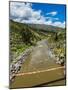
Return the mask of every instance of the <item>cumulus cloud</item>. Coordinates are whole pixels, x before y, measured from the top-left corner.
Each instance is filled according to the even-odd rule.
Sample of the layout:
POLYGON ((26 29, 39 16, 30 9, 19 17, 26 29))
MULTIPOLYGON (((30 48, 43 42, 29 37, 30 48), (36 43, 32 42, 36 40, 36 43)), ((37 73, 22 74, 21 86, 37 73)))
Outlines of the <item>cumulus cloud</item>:
POLYGON ((36 11, 31 8, 31 4, 29 3, 23 3, 15 2, 11 2, 10 5, 10 18, 16 20, 23 22, 25 19, 25 21, 31 19, 29 20, 33 19, 38 20, 41 18, 41 10, 36 11))
MULTIPOLYGON (((61 23, 59 20, 59 18, 45 17, 47 16, 42 15, 42 11, 40 10, 35 10, 32 8, 32 4, 31 3, 27 3, 15 2, 11 2, 10 5, 10 19, 14 20, 15 21, 23 23, 27 23, 40 24, 45 24, 49 25, 58 26, 59 28, 59 26, 64 28, 65 26, 65 22, 61 23), (55 20, 55 22, 52 21, 55 20)), ((47 13, 47 15, 51 14, 53 16, 57 14, 57 12, 49 12, 51 13, 47 13)))
POLYGON ((15 19, 19 20, 17 19, 21 20, 19 19, 25 19, 31 17, 32 13, 32 9, 31 8, 30 9, 31 5, 30 3, 25 4, 27 3, 14 2, 11 2, 10 5, 10 18, 15 20, 15 19))
POLYGON ((65 28, 65 22, 61 22, 57 21, 56 22, 55 21, 53 25, 56 26, 65 28))
POLYGON ((51 12, 50 12, 45 15, 50 15, 54 16, 57 15, 57 12, 55 11, 51 12))

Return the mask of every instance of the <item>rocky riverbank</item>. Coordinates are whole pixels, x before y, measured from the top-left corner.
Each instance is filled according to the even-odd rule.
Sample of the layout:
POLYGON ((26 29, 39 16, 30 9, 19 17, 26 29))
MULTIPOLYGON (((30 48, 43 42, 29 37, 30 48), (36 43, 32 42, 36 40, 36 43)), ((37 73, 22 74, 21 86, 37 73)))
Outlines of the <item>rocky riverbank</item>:
POLYGON ((24 63, 24 62, 29 54, 30 54, 33 49, 33 47, 31 47, 29 48, 19 55, 16 59, 16 61, 13 61, 10 65, 10 73, 9 71, 10 75, 9 74, 10 77, 9 78, 11 82, 14 81, 15 75, 16 74, 19 72, 21 67, 22 63, 24 63))

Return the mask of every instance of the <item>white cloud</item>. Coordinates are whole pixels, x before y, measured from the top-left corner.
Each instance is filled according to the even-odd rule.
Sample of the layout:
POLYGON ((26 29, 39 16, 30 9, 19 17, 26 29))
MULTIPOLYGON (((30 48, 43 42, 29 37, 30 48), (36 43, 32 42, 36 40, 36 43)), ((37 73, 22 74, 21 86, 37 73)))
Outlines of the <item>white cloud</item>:
POLYGON ((53 23, 53 26, 61 27, 65 28, 65 21, 63 22, 57 21, 53 23))
POLYGON ((50 15, 54 16, 57 15, 57 12, 55 11, 51 12, 50 12, 45 15, 50 15))
POLYGON ((38 19, 42 18, 41 17, 41 11, 40 10, 38 11, 33 11, 32 13, 32 17, 38 19))
POLYGON ((33 21, 33 20, 36 21, 36 20, 41 20, 43 18, 41 17, 41 10, 39 10, 37 11, 31 8, 31 4, 30 3, 27 3, 25 4, 26 3, 12 2, 10 3, 10 18, 13 19, 16 21, 17 20, 23 22, 23 21, 27 21, 28 22, 30 18, 30 20, 33 21), (32 19, 32 20, 31 19, 32 19), (28 21, 27 21, 28 20, 28 21))
MULTIPOLYGON (((59 18, 48 17, 44 17, 42 14, 42 11, 40 10, 36 10, 32 9, 32 4, 30 3, 25 3, 15 2, 11 2, 10 5, 10 19, 14 19, 12 20, 23 23, 27 23, 40 24, 44 24, 56 26, 61 27, 65 27, 65 22, 63 22, 63 23, 59 21, 59 18), (52 21, 55 20, 55 22, 52 21)), ((51 14, 53 16, 57 14, 58 13, 54 11, 54 12, 47 13, 47 14, 51 14)))
POLYGON ((55 20, 59 20, 59 18, 52 18, 55 20))
POLYGON ((15 2, 11 2, 10 5, 10 18, 15 19, 21 18, 25 18, 29 17, 27 18, 31 17, 32 11, 31 7, 30 9, 31 5, 30 3, 24 4, 26 3, 15 2))
POLYGON ((24 4, 26 3, 12 2, 10 4, 10 18, 14 20, 15 21, 21 22, 24 23, 22 22, 27 23, 31 23, 44 24, 45 20, 45 17, 41 15, 41 10, 37 10, 37 11, 33 9, 32 10, 31 4, 28 3, 24 4))
POLYGON ((49 20, 44 23, 47 25, 52 25, 52 21, 50 20, 49 20))

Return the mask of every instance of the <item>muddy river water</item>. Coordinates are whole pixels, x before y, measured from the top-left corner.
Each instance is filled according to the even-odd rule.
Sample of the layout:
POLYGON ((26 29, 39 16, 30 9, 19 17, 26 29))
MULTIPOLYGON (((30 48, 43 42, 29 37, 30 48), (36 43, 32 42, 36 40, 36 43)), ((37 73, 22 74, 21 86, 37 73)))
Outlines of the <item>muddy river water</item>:
POLYGON ((48 44, 47 40, 41 40, 43 41, 39 41, 35 47, 33 49, 31 53, 26 60, 22 66, 21 70, 20 71, 20 72, 24 71, 23 72, 35 71, 47 69, 52 68, 58 66, 60 66, 56 64, 55 58, 50 49, 48 46, 48 44))
MULTIPOLYGON (((22 65, 19 73, 26 73, 36 71, 38 71, 50 69, 60 67, 60 65, 56 64, 56 62, 55 58, 50 49, 48 46, 48 41, 46 40, 41 40, 43 41, 39 41, 36 46, 35 46, 30 54, 22 65)), ((38 74, 36 73, 35 75, 31 74, 33 75, 29 74, 31 75, 18 76, 16 77, 14 82, 13 83, 11 87, 29 87, 44 83, 50 82, 57 79, 64 78, 63 69, 59 69, 57 70, 53 71, 55 70, 45 73, 45 72, 38 74)), ((60 84, 65 85, 65 80, 61 80, 61 81, 51 84, 51 85, 55 84, 56 85, 62 85, 60 84)))

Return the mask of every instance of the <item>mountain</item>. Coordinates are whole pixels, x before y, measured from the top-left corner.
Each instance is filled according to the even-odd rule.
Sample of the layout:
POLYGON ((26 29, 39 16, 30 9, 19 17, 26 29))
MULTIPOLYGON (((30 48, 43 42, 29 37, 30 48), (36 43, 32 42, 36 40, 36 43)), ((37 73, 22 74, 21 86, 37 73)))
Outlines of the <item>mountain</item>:
POLYGON ((63 30, 61 31, 65 30, 65 28, 61 28, 54 26, 42 24, 29 24, 29 26, 35 29, 38 29, 43 31, 47 31, 47 32, 49 31, 53 32, 57 32, 63 30))

